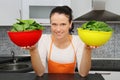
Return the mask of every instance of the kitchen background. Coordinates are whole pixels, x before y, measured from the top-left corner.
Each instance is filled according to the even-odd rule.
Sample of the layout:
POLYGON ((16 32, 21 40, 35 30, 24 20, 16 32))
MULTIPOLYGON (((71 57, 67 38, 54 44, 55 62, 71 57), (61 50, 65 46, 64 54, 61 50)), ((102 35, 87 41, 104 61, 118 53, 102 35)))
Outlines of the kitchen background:
MULTIPOLYGON (((98 49, 94 49, 93 51, 92 58, 95 59, 93 58, 98 59, 120 59, 120 24, 118 23, 109 23, 109 24, 114 30, 112 37, 109 42, 108 42, 103 46, 99 47, 98 49)), ((11 26, 7 26, 3 27, 0 27, 0 56, 11 56, 11 50, 12 50, 14 51, 16 56, 29 56, 29 52, 20 48, 12 43, 9 39, 8 34, 7 36, 7 31, 10 30, 11 26)), ((81 23, 74 23, 74 28, 75 26, 74 31, 74 33, 72 34, 77 35, 77 29, 76 29, 78 26, 79 28, 82 23, 80 24, 81 23)), ((50 32, 50 26, 45 26, 46 28, 47 29, 43 31, 43 34, 49 34, 50 32)))
MULTIPOLYGON (((10 1, 6 0, 0 0, 0 11, 1 9, 0 15, 1 19, 0 20, 0 56, 2 57, 11 56, 11 50, 13 50, 14 51, 16 56, 29 56, 29 52, 20 48, 12 43, 9 39, 8 34, 7 36, 7 31, 9 31, 13 23, 15 23, 17 18, 25 19, 32 18, 39 22, 47 28, 43 31, 43 34, 49 34, 50 32, 49 18, 49 14, 48 14, 53 7, 60 5, 66 5, 70 6, 73 10, 74 20, 76 21, 72 21, 74 22, 74 35, 77 35, 77 30, 76 28, 81 26, 85 21, 81 20, 75 20, 76 19, 93 10, 106 10, 118 16, 117 18, 120 18, 120 5, 117 3, 120 3, 120 1, 118 0, 54 0, 55 2, 50 1, 52 0, 14 0, 10 1), (97 3, 97 7, 95 7, 96 5, 97 3), (102 4, 102 8, 101 6, 102 4)), ((93 50, 92 58, 95 59, 120 59, 120 21, 119 19, 117 20, 113 20, 107 21, 105 20, 114 30, 112 37, 109 42, 108 42, 104 45, 98 48, 93 50)))

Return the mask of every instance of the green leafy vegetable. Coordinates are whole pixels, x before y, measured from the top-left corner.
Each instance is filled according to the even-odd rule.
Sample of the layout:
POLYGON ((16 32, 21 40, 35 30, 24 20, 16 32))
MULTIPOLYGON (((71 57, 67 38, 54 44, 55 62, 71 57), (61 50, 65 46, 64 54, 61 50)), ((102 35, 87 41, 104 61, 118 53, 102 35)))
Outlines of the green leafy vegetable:
POLYGON ((45 29, 45 28, 34 20, 30 19, 26 20, 18 19, 16 20, 19 21, 14 24, 13 25, 11 31, 14 32, 26 31, 37 30, 41 30, 45 29))
POLYGON ((85 30, 98 31, 104 31, 107 32, 112 31, 114 30, 110 27, 109 26, 109 25, 104 22, 100 21, 93 21, 95 20, 91 21, 85 23, 80 27, 85 30))

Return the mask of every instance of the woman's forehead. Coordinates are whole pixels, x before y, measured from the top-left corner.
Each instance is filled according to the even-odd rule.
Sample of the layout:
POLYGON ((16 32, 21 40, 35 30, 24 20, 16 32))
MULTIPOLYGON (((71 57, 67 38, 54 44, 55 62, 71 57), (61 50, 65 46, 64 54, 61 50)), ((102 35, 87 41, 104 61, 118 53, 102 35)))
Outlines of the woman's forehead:
POLYGON ((51 17, 56 16, 63 16, 69 18, 69 16, 63 13, 56 13, 58 12, 54 13, 51 15, 51 17))

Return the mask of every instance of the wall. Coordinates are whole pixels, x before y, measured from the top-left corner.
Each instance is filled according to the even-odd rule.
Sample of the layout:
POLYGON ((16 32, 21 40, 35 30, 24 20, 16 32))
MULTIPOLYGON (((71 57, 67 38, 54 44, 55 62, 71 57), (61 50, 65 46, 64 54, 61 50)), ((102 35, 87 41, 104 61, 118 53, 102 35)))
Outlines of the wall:
POLYGON ((120 15, 120 0, 107 0, 106 3, 106 9, 105 7, 106 10, 114 13, 120 15))
POLYGON ((73 11, 74 19, 81 16, 86 13, 92 10, 92 0, 75 0, 77 1, 71 0, 71 7, 73 11))
MULTIPOLYGON (((104 45, 105 46, 100 47, 97 49, 93 50, 92 58, 95 59, 93 58, 102 59, 100 58, 104 59, 102 58, 107 59, 120 59, 120 26, 119 28, 120 24, 116 24, 112 23, 110 24, 109 24, 114 30, 114 32, 112 37, 109 42, 104 45)), ((9 55, 9 56, 11 55, 10 51, 11 49, 15 51, 16 55, 29 55, 28 51, 22 49, 13 44, 9 39, 7 33, 8 29, 9 31, 11 27, 7 26, 2 27, 1 25, 0 28, 0 56, 3 55, 1 56, 5 55, 3 56, 9 55)), ((75 28, 74 29, 74 35, 77 35, 77 32, 76 28, 80 26, 81 26, 82 23, 74 23, 75 28)), ((44 34, 49 34, 50 32, 50 27, 48 26, 46 26, 46 30, 43 31, 44 34)))

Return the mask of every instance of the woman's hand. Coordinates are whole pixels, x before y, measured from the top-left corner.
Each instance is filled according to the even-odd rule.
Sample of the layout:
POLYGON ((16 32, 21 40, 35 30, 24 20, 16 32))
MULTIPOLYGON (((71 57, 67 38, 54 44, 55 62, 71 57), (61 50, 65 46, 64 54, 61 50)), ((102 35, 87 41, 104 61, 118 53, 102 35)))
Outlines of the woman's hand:
POLYGON ((91 49, 100 48, 97 46, 93 46, 85 45, 86 48, 91 49))
POLYGON ((35 45, 31 46, 21 47, 22 49, 31 50, 29 51, 36 49, 37 47, 37 45, 35 45))

